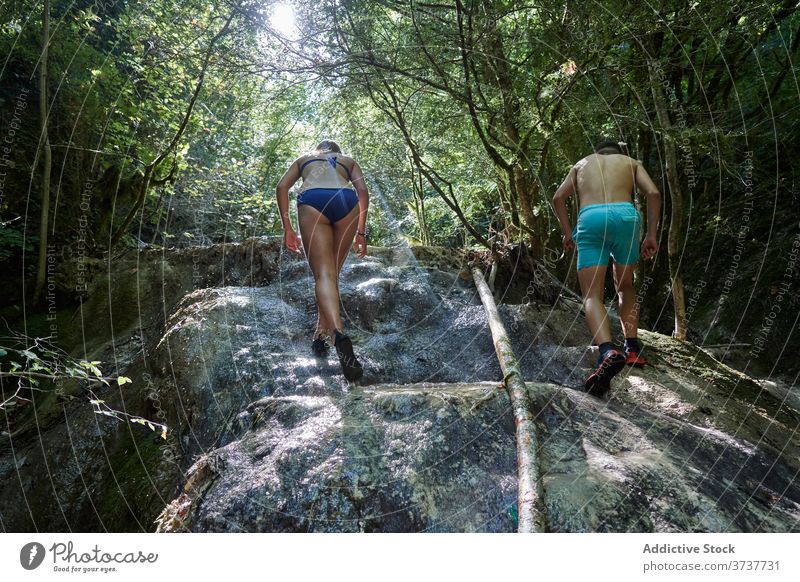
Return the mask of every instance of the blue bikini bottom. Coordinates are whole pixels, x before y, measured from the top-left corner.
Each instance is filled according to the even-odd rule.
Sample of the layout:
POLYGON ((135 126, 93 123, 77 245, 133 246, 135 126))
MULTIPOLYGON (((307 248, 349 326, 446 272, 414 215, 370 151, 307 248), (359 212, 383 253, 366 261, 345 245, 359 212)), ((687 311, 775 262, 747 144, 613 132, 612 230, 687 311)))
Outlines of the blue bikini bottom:
POLYGON ((304 191, 297 197, 297 205, 305 204, 311 206, 320 212, 329 219, 332 224, 344 218, 357 206, 359 201, 357 193, 352 189, 346 188, 342 189, 330 188, 311 188, 304 191))

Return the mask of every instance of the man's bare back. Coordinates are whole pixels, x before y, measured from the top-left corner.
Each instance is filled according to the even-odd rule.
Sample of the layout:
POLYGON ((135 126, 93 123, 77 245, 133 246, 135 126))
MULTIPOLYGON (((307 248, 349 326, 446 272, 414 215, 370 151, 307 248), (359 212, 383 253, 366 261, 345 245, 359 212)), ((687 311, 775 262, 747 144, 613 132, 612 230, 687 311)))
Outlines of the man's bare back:
POLYGON ((612 142, 603 142, 594 153, 580 160, 572 167, 553 197, 553 206, 562 230, 564 248, 568 250, 574 248, 571 226, 566 206, 566 199, 574 193, 578 195, 580 208, 595 204, 605 204, 623 202, 632 203, 634 186, 648 199, 647 210, 647 233, 642 248, 642 256, 647 259, 652 258, 657 250, 656 233, 661 205, 661 196, 658 188, 640 162, 621 153, 618 145, 612 142))
POLYGON ((648 192, 657 189, 650 178, 646 171, 638 161, 623 154, 602 154, 594 153, 577 162, 573 169, 575 173, 575 185, 581 208, 591 204, 601 204, 615 202, 632 202, 632 195, 635 183, 643 191, 648 192))

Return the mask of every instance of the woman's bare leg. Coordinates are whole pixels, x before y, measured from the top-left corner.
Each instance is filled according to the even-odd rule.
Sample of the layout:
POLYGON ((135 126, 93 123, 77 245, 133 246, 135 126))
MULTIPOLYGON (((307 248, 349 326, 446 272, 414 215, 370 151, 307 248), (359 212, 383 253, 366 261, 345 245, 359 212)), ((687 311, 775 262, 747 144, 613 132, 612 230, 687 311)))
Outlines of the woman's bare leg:
POLYGON ((357 231, 359 212, 359 208, 357 205, 346 217, 336 222, 333 226, 333 245, 334 253, 337 258, 338 272, 340 272, 343 265, 347 258, 348 254, 351 249, 357 231))
POLYGON ((332 330, 332 326, 324 322, 321 313, 318 313, 317 322, 315 328, 314 335, 314 339, 320 339, 324 340, 330 338, 332 330))
POLYGON ((315 279, 315 294, 319 312, 319 326, 324 325, 341 329, 341 322, 339 309, 339 297, 337 281, 338 271, 334 249, 333 236, 334 230, 329 220, 321 213, 309 205, 298 205, 298 218, 303 244, 309 264, 315 279))
MULTIPOLYGON (((346 259, 355 236, 357 230, 359 209, 357 205, 347 216, 333 224, 332 248, 336 264, 336 282, 338 291, 338 275, 346 259)), ((354 352, 351 339, 345 335, 345 337, 337 337, 334 344, 345 376, 348 380, 353 381, 362 377, 363 369, 354 352)), ((336 329, 344 333, 340 320, 336 329)))
MULTIPOLYGON (((349 252, 354 240, 358 224, 359 208, 357 205, 347 216, 333 224, 333 251, 336 258, 337 270, 336 282, 338 295, 338 277, 342 267, 347 258, 349 252)), ((342 330, 341 326, 336 329, 342 330)))

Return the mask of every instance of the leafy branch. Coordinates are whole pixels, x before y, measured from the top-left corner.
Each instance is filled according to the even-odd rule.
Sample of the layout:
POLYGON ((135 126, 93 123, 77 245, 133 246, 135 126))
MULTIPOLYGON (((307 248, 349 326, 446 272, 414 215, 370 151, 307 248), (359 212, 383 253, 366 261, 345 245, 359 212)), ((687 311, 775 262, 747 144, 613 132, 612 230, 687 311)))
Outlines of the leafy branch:
MULTIPOLYGON (((3 379, 10 379, 16 384, 12 394, 7 397, 4 389, 0 398, 0 412, 7 413, 19 406, 25 406, 33 401, 24 395, 29 391, 46 392, 40 385, 45 381, 55 382, 72 381, 103 385, 109 387, 114 383, 121 386, 132 382, 130 378, 123 376, 105 376, 99 367, 100 362, 77 359, 50 343, 47 338, 31 338, 18 334, 12 336, 0 337, 0 387, 6 383, 3 379), (9 346, 28 344, 27 348, 9 346)), ((96 413, 148 427, 152 431, 159 430, 162 440, 167 438, 168 426, 111 408, 89 388, 90 401, 96 413)))

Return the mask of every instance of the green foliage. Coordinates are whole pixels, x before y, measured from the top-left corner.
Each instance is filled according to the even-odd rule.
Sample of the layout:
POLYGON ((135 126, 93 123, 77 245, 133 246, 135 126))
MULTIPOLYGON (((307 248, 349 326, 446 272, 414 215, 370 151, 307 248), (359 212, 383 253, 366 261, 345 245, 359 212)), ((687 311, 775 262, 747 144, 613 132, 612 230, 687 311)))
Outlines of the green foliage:
POLYGON ((0 378, 6 386, 17 385, 11 393, 4 391, 0 406, 0 413, 9 414, 32 400, 25 395, 33 391, 60 391, 59 385, 65 382, 74 382, 85 385, 90 404, 94 407, 95 413, 145 426, 152 431, 158 431, 162 439, 167 439, 168 426, 108 407, 104 400, 98 398, 89 386, 100 384, 109 388, 114 381, 120 387, 131 382, 130 378, 123 376, 111 377, 105 376, 99 367, 100 361, 90 361, 74 358, 44 338, 28 338, 22 335, 15 335, 0 339, 3 343, 0 347, 0 378))
MULTIPOLYGON (((54 243, 68 255, 87 240, 90 254, 102 249, 135 202, 144 168, 165 151, 142 206, 123 239, 131 246, 189 246, 281 232, 273 188, 292 160, 324 138, 334 138, 361 163, 372 193, 368 226, 371 244, 474 245, 480 237, 531 244, 541 255, 560 254, 560 231, 550 212, 549 198, 570 168, 602 134, 627 141, 631 155, 642 160, 665 194, 664 226, 669 227, 670 195, 664 179, 662 149, 666 139, 679 144, 688 241, 707 240, 712 258, 688 244, 682 257, 688 284, 731 261, 719 250, 735 246, 744 202, 743 157, 758 159, 754 195, 765 199, 780 196, 782 207, 795 207, 797 176, 791 160, 799 147, 793 62, 797 62, 799 17, 794 3, 781 0, 767 7, 742 3, 730 6, 711 1, 644 3, 608 1, 601 8, 581 2, 496 0, 429 3, 353 0, 324 4, 303 0, 291 1, 300 24, 299 39, 282 38, 269 28, 269 4, 252 0, 220 4, 206 0, 136 1, 121 3, 55 3, 50 58, 50 140, 53 146, 54 243), (674 127, 664 129, 656 120, 650 71, 657 66, 674 127), (173 145, 209 52, 198 100, 180 139, 173 145), (232 7, 237 8, 229 30, 207 51, 232 7)), ((29 222, 0 228, 0 261, 13 268, 34 247, 39 208, 27 195, 40 180, 32 165, 39 145, 35 72, 40 52, 41 4, 29 0, 0 5, 0 54, 8 58, 0 77, 0 134, 5 136, 12 120, 18 125, 7 163, 0 222, 21 216, 29 222)), ((768 251, 784 257, 791 242, 791 215, 765 204, 751 223, 753 238, 770 242, 768 251)), ((668 294, 666 254, 661 252, 653 269, 656 280, 642 310, 646 325, 670 331, 661 316, 668 294)), ((564 260, 553 268, 565 280, 572 277, 564 260)))
POLYGON ((8 258, 21 251, 33 251, 37 237, 28 237, 27 240, 19 230, 11 226, 2 225, 0 228, 0 263, 8 258))

